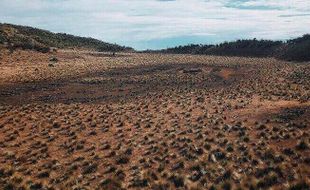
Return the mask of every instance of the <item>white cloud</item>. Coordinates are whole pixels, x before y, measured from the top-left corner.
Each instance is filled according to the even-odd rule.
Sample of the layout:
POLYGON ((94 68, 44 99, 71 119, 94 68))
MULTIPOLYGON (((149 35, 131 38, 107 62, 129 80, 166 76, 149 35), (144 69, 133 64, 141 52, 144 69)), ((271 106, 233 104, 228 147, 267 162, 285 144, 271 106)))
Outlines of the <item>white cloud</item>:
POLYGON ((225 36, 229 39, 252 37, 274 39, 279 39, 293 37, 309 32, 310 16, 308 15, 310 8, 309 0, 259 0, 253 1, 211 0, 181 0, 169 1, 147 0, 37 0, 28 1, 24 0, 0 0, 0 22, 9 22, 26 25, 30 25, 47 29, 57 32, 65 32, 85 36, 89 36, 101 39, 107 41, 133 45, 139 48, 139 43, 158 39, 179 37, 184 36, 202 36, 206 38, 218 38, 218 36, 225 36), (281 15, 302 15, 297 19, 292 16, 281 17, 281 15))
POLYGON ((242 5, 247 6, 256 6, 273 7, 277 7, 283 9, 289 9, 305 11, 309 11, 310 9, 310 5, 309 1, 305 0, 253 0, 251 1, 247 1, 243 3, 242 4, 242 5))

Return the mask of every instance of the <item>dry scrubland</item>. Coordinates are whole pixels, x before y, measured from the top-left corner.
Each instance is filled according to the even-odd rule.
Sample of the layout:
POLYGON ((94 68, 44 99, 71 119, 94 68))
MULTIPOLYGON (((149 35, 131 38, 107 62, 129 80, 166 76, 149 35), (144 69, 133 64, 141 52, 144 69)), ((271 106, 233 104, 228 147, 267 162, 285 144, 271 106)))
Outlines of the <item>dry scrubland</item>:
POLYGON ((5 50, 0 51, 0 187, 5 189, 178 189, 308 189, 310 182, 310 108, 310 64, 293 63, 283 62, 273 59, 179 55, 141 54, 119 54, 114 57, 108 54, 100 53, 61 51, 57 53, 42 54, 28 51, 16 51, 11 55, 5 50), (58 63, 51 62, 50 57, 57 57, 58 63))

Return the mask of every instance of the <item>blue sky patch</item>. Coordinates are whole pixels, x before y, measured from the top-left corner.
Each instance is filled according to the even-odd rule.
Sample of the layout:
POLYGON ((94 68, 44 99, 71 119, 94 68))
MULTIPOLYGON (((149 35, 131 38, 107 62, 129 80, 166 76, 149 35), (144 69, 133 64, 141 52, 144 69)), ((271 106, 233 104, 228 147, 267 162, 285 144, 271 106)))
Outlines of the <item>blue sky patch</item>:
POLYGON ((30 1, 20 0, 1 0, 0 13, 0 22, 32 26, 49 30, 56 32, 63 32, 88 37, 93 37, 105 41, 133 47, 137 49, 157 49, 193 43, 215 43, 243 38, 287 39, 299 36, 309 32, 310 18, 310 0, 287 1, 279 0, 190 0, 113 0, 34 0, 30 1))

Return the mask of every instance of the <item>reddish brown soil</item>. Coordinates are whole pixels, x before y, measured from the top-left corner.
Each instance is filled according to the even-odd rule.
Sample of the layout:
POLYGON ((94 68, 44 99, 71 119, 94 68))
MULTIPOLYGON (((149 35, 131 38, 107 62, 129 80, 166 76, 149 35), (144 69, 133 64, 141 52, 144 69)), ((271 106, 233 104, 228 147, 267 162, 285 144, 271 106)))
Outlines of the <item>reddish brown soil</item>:
POLYGON ((205 189, 213 188, 222 189, 285 189, 301 187, 308 188, 310 183, 310 100, 310 68, 309 64, 283 62, 272 59, 178 55, 140 54, 120 54, 114 57, 109 54, 87 52, 63 51, 52 54, 43 54, 27 51, 17 51, 12 54, 2 49, 0 63, 0 186, 6 189, 205 189), (48 60, 55 56, 59 61, 55 64, 48 60))

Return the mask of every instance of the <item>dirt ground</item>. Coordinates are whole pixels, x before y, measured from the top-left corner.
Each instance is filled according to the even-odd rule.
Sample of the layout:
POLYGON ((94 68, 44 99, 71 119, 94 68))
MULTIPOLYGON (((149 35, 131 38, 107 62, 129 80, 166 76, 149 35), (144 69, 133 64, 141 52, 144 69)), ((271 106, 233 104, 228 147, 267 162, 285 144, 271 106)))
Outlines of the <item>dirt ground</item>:
POLYGON ((6 189, 172 189, 309 189, 310 177, 310 64, 284 62, 269 58, 251 58, 207 56, 124 53, 116 54, 61 50, 59 52, 43 54, 29 51, 16 51, 12 54, 5 50, 0 50, 0 187, 6 189))

